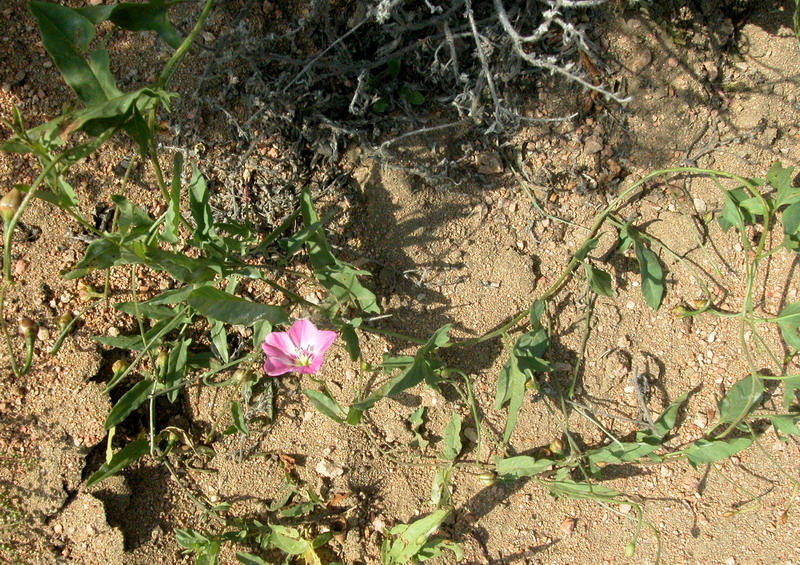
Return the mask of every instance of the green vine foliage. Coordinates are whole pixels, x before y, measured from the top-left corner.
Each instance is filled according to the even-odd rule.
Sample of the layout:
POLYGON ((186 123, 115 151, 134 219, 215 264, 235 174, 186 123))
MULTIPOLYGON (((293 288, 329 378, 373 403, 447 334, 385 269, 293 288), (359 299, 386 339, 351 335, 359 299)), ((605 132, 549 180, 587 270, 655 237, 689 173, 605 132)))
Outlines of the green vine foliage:
MULTIPOLYGON (((15 133, 2 147, 5 151, 34 155, 42 171, 31 185, 17 185, 25 197, 5 223, 3 294, 12 282, 10 267, 13 230, 31 199, 36 197, 64 210, 95 237, 66 279, 79 279, 113 269, 131 271, 131 299, 113 306, 136 319, 141 331, 132 335, 95 338, 102 345, 123 350, 132 361, 114 370, 105 388, 126 387, 105 420, 110 445, 108 459, 86 482, 91 487, 148 455, 167 464, 172 449, 182 442, 199 456, 214 455, 209 446, 197 444, 181 429, 156 427, 155 400, 163 395, 172 403, 187 383, 238 387, 238 398, 229 404, 233 425, 223 433, 249 435, 248 408, 258 377, 246 369, 218 382, 215 377, 258 363, 262 339, 275 327, 287 325, 294 305, 313 306, 247 259, 272 249, 276 267, 284 267, 304 251, 315 277, 328 296, 318 310, 338 329, 353 362, 362 361, 359 338, 365 331, 388 335, 419 346, 413 355, 385 356, 380 364, 361 367, 385 377, 377 387, 358 390, 348 402, 337 400, 325 384, 302 391, 316 409, 340 425, 362 426, 375 404, 421 385, 437 390, 448 386, 462 398, 443 432, 441 452, 431 458, 433 511, 408 524, 398 524, 386 531, 380 553, 384 564, 418 563, 450 552, 459 560, 463 554, 458 544, 438 535, 453 514, 452 485, 463 472, 477 472, 484 483, 533 481, 557 497, 628 503, 636 508, 636 531, 626 552, 633 552, 645 521, 642 507, 603 483, 607 466, 686 460, 694 466, 707 465, 740 452, 758 440, 758 421, 771 424, 781 437, 800 435, 800 375, 787 374, 780 359, 771 374, 758 370, 743 339, 750 369, 719 399, 719 418, 704 436, 684 445, 671 445, 672 435, 687 393, 674 400, 655 421, 626 441, 610 435, 607 443, 581 449, 569 434, 538 453, 518 454, 513 442, 517 421, 526 402, 542 402, 566 415, 575 398, 574 386, 565 393, 540 384, 553 371, 551 305, 569 281, 583 278, 591 299, 614 300, 613 278, 590 253, 599 246, 600 230, 608 227, 617 236, 613 254, 634 250, 644 301, 654 310, 661 308, 668 290, 661 255, 675 253, 641 227, 616 218, 630 197, 641 192, 652 179, 690 174, 707 176, 717 183, 725 205, 716 218, 723 231, 735 230, 750 256, 745 275, 747 291, 738 313, 742 332, 777 326, 791 357, 800 350, 800 302, 788 304, 774 317, 757 316, 753 299, 759 264, 774 252, 796 253, 800 248, 800 188, 793 186, 794 170, 775 163, 763 179, 748 179, 720 171, 680 167, 655 171, 621 192, 594 220, 580 248, 570 256, 558 279, 525 310, 496 330, 471 340, 454 340, 449 323, 422 341, 368 325, 364 317, 380 313, 377 298, 361 281, 370 274, 335 256, 325 230, 336 209, 321 217, 309 190, 301 192, 298 210, 268 234, 258 234, 251 226, 226 223, 213 218, 208 184, 196 164, 188 168, 181 153, 174 154, 170 179, 166 179, 156 149, 153 126, 159 111, 167 111, 175 94, 166 90, 170 77, 202 28, 213 2, 207 1, 191 34, 180 38, 168 19, 171 2, 156 0, 139 4, 125 3, 75 9, 41 1, 30 4, 46 49, 77 98, 75 105, 50 122, 28 129, 19 110, 7 124, 15 133), (119 133, 134 140, 141 160, 151 165, 167 209, 156 218, 121 194, 112 197, 116 218, 110 230, 98 230, 84 216, 78 196, 68 180, 71 169, 119 133), (98 25, 104 21, 131 32, 155 32, 175 51, 155 84, 130 92, 119 91, 106 48, 93 46, 98 25), (500 338, 506 340, 506 360, 497 376, 494 409, 506 417, 501 436, 496 438, 483 423, 471 386, 471 377, 460 367, 446 365, 442 353, 500 338), (148 300, 138 301, 135 284, 141 267, 169 276, 176 286, 148 300), (116 428, 141 411, 150 415, 147 432, 115 450, 111 448, 116 428), (252 280, 264 283, 288 298, 288 306, 262 304, 244 297, 241 291, 252 280), (783 413, 765 410, 766 386, 772 380, 783 385, 783 413), (253 352, 230 351, 232 327, 250 328, 253 352), (472 452, 461 439, 465 420, 476 430, 479 446, 472 452), (495 443, 491 459, 475 460, 486 437, 495 443), (768 250, 769 234, 779 224, 783 242, 768 250), (204 327, 208 334, 201 340, 191 329, 204 327), (752 243, 753 227, 760 236, 752 243)), ((228 517, 229 504, 206 504, 207 513, 218 521, 214 531, 178 530, 176 541, 202 564, 214 564, 224 543, 251 543, 256 550, 278 550, 289 561, 300 556, 308 563, 321 563, 317 551, 332 538, 314 527, 330 519, 318 495, 295 484, 287 472, 287 494, 271 508, 267 522, 228 517)), ((410 449, 424 453, 431 445, 422 407, 408 418, 413 437, 410 449)), ((731 316, 715 306, 710 294, 702 308, 682 308, 681 316, 731 316)), ((267 563, 259 554, 239 552, 236 557, 244 564, 267 563)))

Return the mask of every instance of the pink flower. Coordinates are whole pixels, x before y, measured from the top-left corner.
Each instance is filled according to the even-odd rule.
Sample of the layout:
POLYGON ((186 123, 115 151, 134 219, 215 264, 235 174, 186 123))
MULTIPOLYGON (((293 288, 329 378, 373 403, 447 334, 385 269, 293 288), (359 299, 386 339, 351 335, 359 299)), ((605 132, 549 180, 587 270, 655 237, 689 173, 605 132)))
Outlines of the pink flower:
POLYGON ((267 335, 262 347, 267 357, 264 367, 265 372, 270 376, 277 376, 292 372, 311 374, 316 373, 321 367, 325 353, 330 347, 337 336, 336 332, 319 330, 310 321, 302 319, 294 322, 290 329, 286 332, 273 332, 267 335))

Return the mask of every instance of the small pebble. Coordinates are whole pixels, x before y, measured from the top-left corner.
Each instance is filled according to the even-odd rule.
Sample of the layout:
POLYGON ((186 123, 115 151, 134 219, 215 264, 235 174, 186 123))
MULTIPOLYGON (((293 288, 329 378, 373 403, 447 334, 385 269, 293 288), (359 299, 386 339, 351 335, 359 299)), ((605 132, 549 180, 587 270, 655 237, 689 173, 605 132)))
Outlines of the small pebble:
POLYGON ((628 301, 626 304, 626 308, 632 310, 636 308, 636 306, 635 302, 631 301, 628 301))
POLYGON ((574 531, 577 519, 573 518, 568 518, 563 520, 561 526, 562 531, 565 537, 571 535, 574 531))
POLYGON ((19 276, 23 274, 27 270, 28 264, 25 260, 20 260, 14 261, 13 268, 13 273, 15 276, 19 276))

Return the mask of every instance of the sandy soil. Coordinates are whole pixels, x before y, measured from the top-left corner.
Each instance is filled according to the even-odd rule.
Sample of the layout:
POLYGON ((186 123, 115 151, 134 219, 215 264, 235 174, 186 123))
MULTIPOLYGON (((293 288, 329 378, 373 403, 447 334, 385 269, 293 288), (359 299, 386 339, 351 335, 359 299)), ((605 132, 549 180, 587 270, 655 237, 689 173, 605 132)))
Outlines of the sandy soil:
MULTIPOLYGON (((6 316, 10 324, 26 314, 42 324, 32 372, 19 382, 10 372, 5 347, 0 355, 0 557, 10 562, 103 564, 190 563, 175 541, 174 529, 211 527, 187 494, 232 503, 231 515, 257 517, 282 488, 287 459, 300 482, 338 502, 347 527, 331 547, 345 563, 377 563, 382 529, 431 511, 430 488, 435 469, 419 463, 406 419, 419 406, 427 407, 428 456, 434 456, 455 404, 452 399, 422 388, 376 405, 363 429, 337 425, 314 409, 299 391, 314 384, 298 375, 277 379, 274 421, 252 421, 250 437, 217 435, 211 444, 217 456, 200 462, 206 473, 184 464, 175 475, 148 459, 89 490, 84 481, 102 463, 106 446, 103 422, 115 399, 101 392, 119 352, 108 351, 90 338, 133 331, 134 321, 104 304, 92 310, 54 357, 47 353, 57 336, 59 316, 82 308, 75 281, 63 281, 58 274, 78 261, 86 247, 66 215, 37 200, 23 218, 30 236, 14 245, 16 283, 7 297, 6 316)), ((654 169, 689 163, 751 176, 763 175, 774 160, 797 166, 800 82, 796 65, 798 50, 788 3, 766 2, 741 23, 712 18, 681 33, 636 11, 612 12, 599 39, 608 54, 601 71, 633 100, 624 108, 603 103, 575 87, 544 80, 540 116, 580 114, 576 118, 529 127, 501 150, 518 151, 548 212, 586 226, 611 194, 654 169)), ((346 256, 374 273, 371 282, 388 317, 382 327, 422 337, 449 322, 456 337, 480 336, 526 308, 553 281, 583 236, 581 230, 566 228, 536 212, 496 147, 486 147, 476 162, 472 181, 446 191, 432 189, 398 170, 380 166, 353 147, 343 159, 350 182, 320 198, 319 206, 342 205, 332 238, 346 256)), ((653 389, 649 408, 657 414, 684 391, 693 390, 674 443, 701 438, 723 390, 747 373, 734 321, 702 316, 689 325, 671 315, 672 307, 702 297, 692 274, 667 255, 660 255, 669 275, 665 305, 655 313, 643 301, 632 257, 611 260, 616 297, 597 299, 578 397, 610 431, 624 436, 635 428, 618 416, 639 417, 631 373, 644 367, 653 389)), ((607 484, 644 505, 646 517, 660 532, 663 563, 797 564, 800 534, 789 475, 798 481, 798 443, 783 443, 767 431, 760 445, 711 468, 694 470, 685 462, 629 468, 607 484)), ((554 499, 532 481, 485 487, 469 469, 456 473, 454 499, 457 512, 442 533, 462 543, 469 563, 654 563, 658 544, 653 530, 644 530, 635 557, 623 555, 634 529, 630 507, 606 508, 593 502, 554 499)), ((733 236, 710 224, 711 256, 697 247, 687 210, 701 217, 723 205, 712 183, 694 178, 677 187, 658 186, 628 208, 651 233, 693 261, 713 280, 722 304, 735 309, 744 292, 742 251, 733 236)), ((49 62, 25 3, 11 0, 0 7, 0 112, 5 118, 16 103, 32 125, 55 115, 70 94, 49 62)), ((191 388, 164 417, 201 443, 213 426, 227 427, 231 389, 191 388)), ((559 368, 553 378, 568 379, 582 339, 585 304, 583 284, 573 283, 558 297, 550 358, 559 368)), ((504 415, 492 409, 496 376, 506 358, 499 338, 447 360, 470 375, 488 426, 502 430, 504 415)), ((125 142, 113 142, 81 167, 75 186, 87 212, 119 190, 119 163, 133 151, 125 142)), ((558 422, 540 402, 527 401, 512 441, 517 452, 534 451, 562 435, 558 422)), ((762 311, 775 314, 800 291, 794 257, 779 255, 770 261, 762 298, 762 311)), ((344 404, 350 401, 364 375, 336 343, 320 375, 344 404)), ((34 164, 13 154, 0 155, 0 187, 33 180, 34 164)), ((146 79, 147 69, 135 64, 138 50, 154 50, 151 40, 120 37, 114 48, 130 63, 129 82, 146 79)), ((365 334, 362 345, 365 361, 378 363, 384 353, 411 353, 403 343, 365 334)), ((192 73, 184 69, 177 83, 182 94, 171 121, 192 114, 192 73)), ((128 197, 152 211, 160 204, 144 176, 130 187, 128 197)), ((221 144, 199 158, 199 166, 212 176, 231 149, 221 144)), ((458 143, 459 132, 409 143, 409 159, 435 144, 458 143)), ((605 440, 597 428, 575 419, 572 430, 589 446, 605 440)), ((490 461, 495 452, 486 444, 479 454, 465 433, 470 460, 490 461)), ((143 296, 167 287, 168 280, 142 277, 143 296)), ((126 274, 112 276, 112 288, 122 297, 126 274)), ((236 563, 233 547, 223 550, 221 563, 236 563)), ((209 24, 211 35, 224 31, 224 17, 209 24)), ((264 143, 261 166, 268 167, 269 143, 264 143)), ((299 292, 312 299, 316 290, 310 283, 299 292)), ((224 177, 212 184, 224 196, 224 177)))

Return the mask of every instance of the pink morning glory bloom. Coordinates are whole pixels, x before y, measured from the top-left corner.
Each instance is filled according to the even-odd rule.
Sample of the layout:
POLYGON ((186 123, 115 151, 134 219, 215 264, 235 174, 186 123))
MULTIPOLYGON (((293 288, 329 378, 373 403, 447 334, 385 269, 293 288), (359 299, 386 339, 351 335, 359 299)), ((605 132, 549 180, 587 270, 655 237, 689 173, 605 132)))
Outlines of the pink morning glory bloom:
POLYGON ((321 367, 325 353, 330 347, 338 335, 332 331, 318 330, 310 320, 301 319, 294 322, 288 332, 273 332, 267 335, 262 347, 267 357, 264 367, 265 372, 270 376, 277 376, 292 372, 311 374, 316 373, 321 367))

